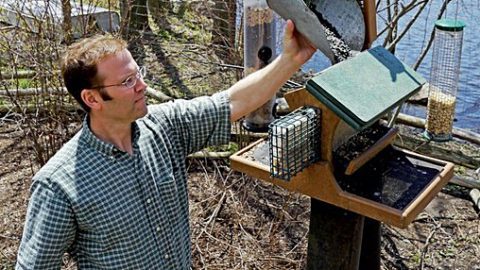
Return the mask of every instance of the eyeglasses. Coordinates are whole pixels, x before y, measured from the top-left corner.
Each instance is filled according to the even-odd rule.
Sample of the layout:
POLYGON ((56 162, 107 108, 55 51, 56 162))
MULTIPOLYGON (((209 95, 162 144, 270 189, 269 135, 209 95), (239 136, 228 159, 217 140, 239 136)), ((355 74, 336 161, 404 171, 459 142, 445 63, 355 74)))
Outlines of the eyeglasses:
POLYGON ((124 80, 122 83, 116 84, 107 85, 95 86, 91 88, 94 89, 98 89, 115 86, 123 86, 127 88, 133 88, 136 84, 138 80, 138 79, 142 79, 145 77, 146 73, 146 68, 142 66, 142 67, 139 68, 135 75, 133 75, 124 80))

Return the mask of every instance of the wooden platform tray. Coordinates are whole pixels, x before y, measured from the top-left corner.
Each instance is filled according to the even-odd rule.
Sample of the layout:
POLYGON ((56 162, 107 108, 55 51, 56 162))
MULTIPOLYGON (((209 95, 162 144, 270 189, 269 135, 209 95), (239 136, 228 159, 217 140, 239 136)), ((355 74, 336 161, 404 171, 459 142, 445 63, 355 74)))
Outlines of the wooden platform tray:
MULTIPOLYGON (((347 154, 353 155, 353 149, 359 146, 351 144, 354 143, 359 144, 362 149, 362 152, 356 154, 347 160, 349 164, 346 164, 345 175, 351 175, 361 168, 365 164, 392 143, 398 133, 398 129, 394 128, 380 127, 386 131, 378 140, 374 140, 375 138, 370 139, 362 136, 362 133, 357 134, 351 138, 352 143, 349 143, 350 141, 339 147, 338 151, 340 152, 351 151, 347 154), (361 138, 357 140, 356 137, 361 137, 361 138), (362 148, 366 148, 364 152, 362 148)), ((381 132, 379 129, 375 129, 375 132, 381 132)), ((343 157, 338 159, 344 159, 343 157)))
POLYGON ((413 221, 448 181, 453 175, 453 164, 448 162, 431 158, 388 146, 356 172, 351 175, 346 175, 344 171, 335 173, 332 164, 326 161, 317 162, 292 178, 289 182, 270 177, 269 166, 264 163, 258 162, 250 155, 252 150, 268 142, 263 139, 250 145, 231 156, 231 167, 251 176, 274 184, 291 191, 298 192, 345 209, 394 226, 404 228, 413 221))

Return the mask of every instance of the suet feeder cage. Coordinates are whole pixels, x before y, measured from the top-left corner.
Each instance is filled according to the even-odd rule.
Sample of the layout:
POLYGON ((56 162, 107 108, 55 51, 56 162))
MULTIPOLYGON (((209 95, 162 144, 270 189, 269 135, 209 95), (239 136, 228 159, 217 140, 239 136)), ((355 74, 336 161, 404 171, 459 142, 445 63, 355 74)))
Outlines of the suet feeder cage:
POLYGON ((449 141, 452 137, 452 131, 455 112, 455 108, 460 70, 461 55, 463 39, 463 30, 465 26, 464 22, 458 20, 442 19, 435 22, 435 36, 431 67, 428 99, 426 129, 424 135, 429 139, 435 141, 449 141))
POLYGON ((299 172, 320 159, 320 148, 321 112, 318 108, 312 107, 303 107, 283 117, 276 120, 270 124, 268 142, 269 140, 270 172, 271 176, 288 181, 299 172))

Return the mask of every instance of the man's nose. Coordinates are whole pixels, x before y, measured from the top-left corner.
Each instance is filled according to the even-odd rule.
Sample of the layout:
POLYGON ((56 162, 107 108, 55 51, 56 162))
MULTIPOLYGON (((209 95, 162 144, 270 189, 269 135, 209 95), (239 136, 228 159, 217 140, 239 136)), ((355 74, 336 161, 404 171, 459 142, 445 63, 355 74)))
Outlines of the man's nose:
POLYGON ((145 89, 146 89, 148 85, 145 82, 141 76, 140 78, 138 78, 135 86, 135 90, 138 91, 145 91, 145 89))

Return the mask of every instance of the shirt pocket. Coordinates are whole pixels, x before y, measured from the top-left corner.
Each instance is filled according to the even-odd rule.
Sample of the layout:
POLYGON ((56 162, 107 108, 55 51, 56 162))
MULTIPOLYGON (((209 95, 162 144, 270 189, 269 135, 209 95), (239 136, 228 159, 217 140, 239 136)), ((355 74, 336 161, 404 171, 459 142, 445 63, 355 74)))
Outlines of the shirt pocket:
POLYGON ((172 214, 178 206, 178 201, 179 197, 177 184, 174 177, 172 173, 170 173, 167 178, 162 181, 157 181, 155 187, 156 187, 155 192, 157 195, 157 199, 161 206, 167 214, 172 214))

